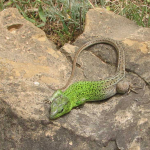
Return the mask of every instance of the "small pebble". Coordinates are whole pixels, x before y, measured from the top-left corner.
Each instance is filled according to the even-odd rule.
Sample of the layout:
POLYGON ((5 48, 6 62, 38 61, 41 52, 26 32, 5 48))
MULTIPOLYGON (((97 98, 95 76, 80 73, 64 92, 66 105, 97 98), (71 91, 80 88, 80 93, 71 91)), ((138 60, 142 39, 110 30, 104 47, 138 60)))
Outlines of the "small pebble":
POLYGON ((36 86, 39 86, 40 83, 38 82, 34 82, 35 87, 36 86))

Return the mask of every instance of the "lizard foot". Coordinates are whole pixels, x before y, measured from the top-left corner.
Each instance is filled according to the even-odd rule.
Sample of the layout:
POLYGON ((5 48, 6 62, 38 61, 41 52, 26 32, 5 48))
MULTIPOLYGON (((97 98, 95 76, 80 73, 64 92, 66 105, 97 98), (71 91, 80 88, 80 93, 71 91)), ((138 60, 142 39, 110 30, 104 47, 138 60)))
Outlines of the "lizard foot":
POLYGON ((137 87, 130 84, 129 87, 127 94, 131 93, 129 92, 133 92, 137 94, 139 93, 135 90, 138 89, 142 89, 142 87, 137 87))
POLYGON ((45 103, 50 104, 52 102, 48 99, 50 98, 46 98, 42 101, 45 103))

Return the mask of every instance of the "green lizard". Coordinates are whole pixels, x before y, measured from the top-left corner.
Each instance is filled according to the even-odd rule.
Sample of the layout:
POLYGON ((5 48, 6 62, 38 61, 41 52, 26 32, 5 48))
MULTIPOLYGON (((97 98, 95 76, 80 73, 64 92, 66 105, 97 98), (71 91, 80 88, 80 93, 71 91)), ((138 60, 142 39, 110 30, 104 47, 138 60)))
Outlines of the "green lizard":
POLYGON ((107 78, 103 80, 97 81, 82 81, 76 82, 68 87, 63 93, 61 90, 57 90, 52 96, 52 97, 48 99, 52 102, 51 105, 50 119, 55 119, 71 111, 72 109, 73 108, 85 103, 85 102, 90 101, 94 101, 103 100, 111 97, 117 93, 124 93, 128 91, 129 87, 127 84, 126 88, 124 85, 118 83, 122 83, 120 81, 124 78, 125 74, 125 61, 124 50, 120 42, 111 39, 105 38, 98 38, 96 39, 88 42, 81 47, 77 52, 74 58, 72 73, 67 83, 62 89, 66 88, 70 82, 73 77, 73 76, 75 69, 78 56, 82 50, 86 48, 95 44, 107 44, 113 46, 116 50, 118 54, 118 64, 116 73, 113 77, 107 78), (123 90, 121 86, 125 87, 123 90))

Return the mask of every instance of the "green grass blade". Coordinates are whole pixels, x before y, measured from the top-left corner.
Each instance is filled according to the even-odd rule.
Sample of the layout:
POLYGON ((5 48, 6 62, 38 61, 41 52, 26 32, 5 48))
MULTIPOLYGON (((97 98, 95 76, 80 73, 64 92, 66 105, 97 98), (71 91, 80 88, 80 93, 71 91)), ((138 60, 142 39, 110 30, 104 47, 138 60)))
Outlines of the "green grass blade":
POLYGON ((41 5, 40 5, 38 9, 40 19, 45 23, 46 21, 46 16, 41 5))

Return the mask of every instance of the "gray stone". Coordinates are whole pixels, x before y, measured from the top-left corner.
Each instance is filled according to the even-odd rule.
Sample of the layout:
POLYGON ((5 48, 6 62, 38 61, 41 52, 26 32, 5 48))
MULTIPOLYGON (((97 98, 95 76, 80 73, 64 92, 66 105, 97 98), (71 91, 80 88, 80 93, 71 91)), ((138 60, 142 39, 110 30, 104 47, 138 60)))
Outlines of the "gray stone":
MULTIPOLYGON (((67 44, 59 50, 56 49, 55 45, 46 38, 45 33, 23 18, 16 9, 11 8, 0 12, 0 29, 1 33, 0 38, 0 76, 1 80, 0 85, 0 145, 1 149, 11 149, 24 150, 28 149, 45 150, 49 149, 56 150, 61 150, 66 149, 73 150, 77 149, 84 150, 149 150, 150 144, 150 83, 150 29, 137 26, 134 22, 104 9, 92 9, 87 13, 84 33, 75 41, 73 45, 67 44), (101 102, 97 102, 87 103, 83 106, 73 109, 70 113, 65 115, 54 121, 49 120, 50 104, 44 103, 44 99, 51 96, 54 91, 50 87, 58 88, 64 86, 71 73, 72 61, 74 55, 78 48, 89 40, 95 36, 99 36, 108 37, 113 39, 122 41, 124 45, 126 57, 126 79, 134 86, 142 88, 136 90, 138 93, 131 92, 123 95, 116 95, 109 99, 101 102)), ((81 80, 96 81, 110 76, 115 73, 116 67, 116 53, 112 47, 104 44, 97 44, 82 52, 78 59, 78 63, 74 78, 72 83, 81 80)))

